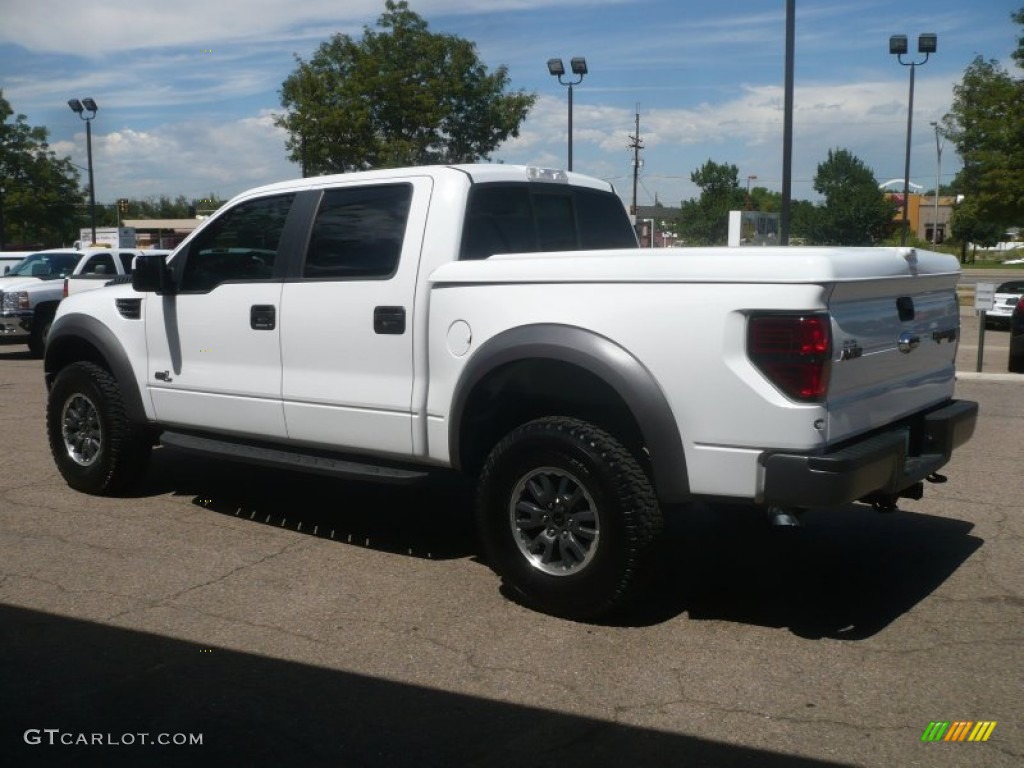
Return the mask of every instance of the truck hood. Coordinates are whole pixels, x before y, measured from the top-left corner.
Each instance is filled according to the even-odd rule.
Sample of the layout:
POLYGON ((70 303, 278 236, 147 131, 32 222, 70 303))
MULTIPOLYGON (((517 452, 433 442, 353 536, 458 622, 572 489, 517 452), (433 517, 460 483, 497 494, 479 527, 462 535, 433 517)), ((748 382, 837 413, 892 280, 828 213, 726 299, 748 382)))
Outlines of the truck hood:
POLYGON ((15 276, 9 276, 7 277, 0 277, 0 291, 7 291, 21 288, 23 285, 34 285, 43 281, 37 277, 15 276))
POLYGON ((825 284, 866 280, 911 279, 920 276, 945 276, 944 285, 955 285, 959 278, 959 263, 956 256, 911 248, 853 248, 749 247, 745 248, 697 248, 631 249, 496 255, 484 260, 451 262, 435 270, 429 278, 433 284, 516 282, 668 282, 825 284))

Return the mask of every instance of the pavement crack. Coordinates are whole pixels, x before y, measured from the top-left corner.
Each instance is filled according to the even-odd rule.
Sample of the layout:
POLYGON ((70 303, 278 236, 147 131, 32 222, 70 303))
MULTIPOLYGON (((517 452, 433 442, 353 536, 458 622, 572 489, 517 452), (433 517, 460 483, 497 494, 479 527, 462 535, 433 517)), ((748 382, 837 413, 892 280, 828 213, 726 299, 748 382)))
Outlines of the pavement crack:
MULTIPOLYGON (((310 547, 309 543, 301 540, 288 543, 279 549, 253 561, 241 564, 218 576, 197 584, 193 584, 180 590, 163 596, 155 600, 143 601, 142 608, 154 608, 170 604, 190 593, 222 582, 241 572, 258 566, 292 551, 296 551, 310 547)), ((108 621, 112 621, 134 612, 140 608, 136 607, 117 612, 105 618, 108 621)))

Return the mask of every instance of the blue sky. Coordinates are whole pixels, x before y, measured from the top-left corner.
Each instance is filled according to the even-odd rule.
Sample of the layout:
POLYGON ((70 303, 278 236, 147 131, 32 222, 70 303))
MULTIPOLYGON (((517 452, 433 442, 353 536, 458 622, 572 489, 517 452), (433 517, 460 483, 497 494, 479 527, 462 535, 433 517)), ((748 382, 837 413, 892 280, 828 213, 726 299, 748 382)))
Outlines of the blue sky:
MULTIPOLYGON (((246 0, 177 0, 171 3, 148 0, 0 0, 0 87, 16 112, 49 129, 53 148, 85 167, 85 125, 67 108, 67 98, 93 97, 101 108, 92 126, 97 202, 111 202, 119 197, 233 195, 249 187, 300 175, 298 167, 286 159, 283 134, 273 124, 281 83, 295 67, 294 53, 306 59, 335 31, 357 36, 383 12, 384 0, 246 0)), ((645 146, 638 202, 672 205, 698 194, 688 175, 707 159, 738 165, 741 182, 781 190, 785 0, 412 0, 409 5, 437 31, 457 34, 475 42, 486 66, 507 65, 513 88, 535 92, 539 97, 519 136, 496 151, 493 160, 564 168, 566 157, 566 91, 546 72, 548 58, 585 56, 591 72, 574 92, 574 170, 612 180, 625 199, 631 195, 632 155, 627 148, 638 103, 645 146)), ((887 53, 890 34, 908 34, 914 51, 918 33, 937 32, 939 50, 916 74, 911 180, 931 189, 937 171, 935 137, 929 124, 949 110, 953 87, 975 55, 998 59, 1008 69, 1020 30, 1009 18, 1024 0, 796 0, 796 81, 793 195, 813 200, 812 177, 829 148, 845 147, 866 162, 880 182, 903 176, 909 71, 887 53)), ((943 153, 942 177, 949 181, 960 163, 948 145, 943 153)))

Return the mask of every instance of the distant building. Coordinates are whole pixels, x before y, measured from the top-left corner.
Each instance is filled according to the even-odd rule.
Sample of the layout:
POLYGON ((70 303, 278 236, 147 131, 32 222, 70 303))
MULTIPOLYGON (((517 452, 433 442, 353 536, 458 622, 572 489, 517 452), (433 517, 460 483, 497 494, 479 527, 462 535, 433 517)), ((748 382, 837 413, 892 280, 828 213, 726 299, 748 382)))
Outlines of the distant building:
POLYGON ((676 244, 678 237, 675 232, 675 223, 681 214, 681 209, 677 207, 670 207, 657 203, 651 206, 637 206, 635 221, 635 227, 641 247, 671 247, 676 244))
MULTIPOLYGON (((957 197, 939 195, 937 209, 935 196, 910 193, 907 214, 909 231, 915 234, 918 239, 939 244, 950 236, 950 222, 957 197)), ((903 199, 903 192, 891 192, 886 194, 887 198, 894 201, 899 207, 894 218, 898 228, 902 222, 903 213, 902 209, 903 199)))
POLYGON ((122 225, 126 227, 134 227, 136 234, 137 247, 144 248, 149 247, 167 249, 173 249, 202 223, 202 219, 192 218, 185 219, 156 219, 126 220, 122 221, 122 225))

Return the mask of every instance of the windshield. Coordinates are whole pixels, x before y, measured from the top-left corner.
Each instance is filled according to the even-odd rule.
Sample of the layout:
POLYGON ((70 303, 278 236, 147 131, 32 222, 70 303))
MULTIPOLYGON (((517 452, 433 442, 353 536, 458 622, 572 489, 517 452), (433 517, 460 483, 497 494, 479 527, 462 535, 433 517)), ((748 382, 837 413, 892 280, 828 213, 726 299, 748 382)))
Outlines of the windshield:
POLYGON ((8 277, 13 276, 48 278, 66 277, 72 272, 80 257, 80 253, 74 251, 59 253, 36 253, 27 257, 7 274, 8 277))

